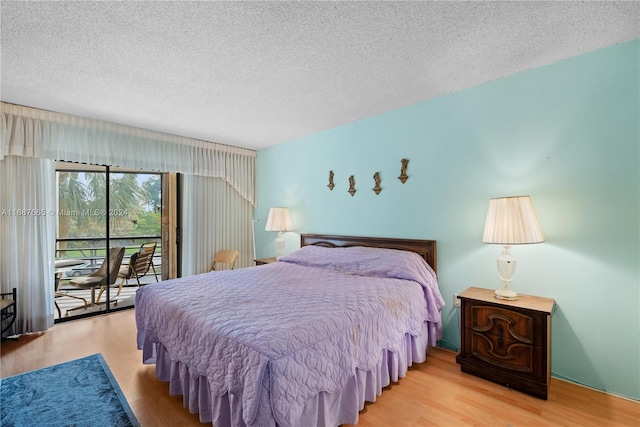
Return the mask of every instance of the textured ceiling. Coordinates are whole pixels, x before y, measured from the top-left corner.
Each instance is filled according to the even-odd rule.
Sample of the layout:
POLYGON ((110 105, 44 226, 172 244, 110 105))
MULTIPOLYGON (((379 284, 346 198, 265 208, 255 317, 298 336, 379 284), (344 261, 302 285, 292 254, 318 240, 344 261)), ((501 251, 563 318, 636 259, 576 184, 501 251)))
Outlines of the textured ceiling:
POLYGON ((1 21, 0 46, 2 101, 88 117, 189 137, 248 148, 259 149, 529 69, 640 37, 640 2, 202 2, 81 2, 16 2, 4 0, 0 4, 1 21))

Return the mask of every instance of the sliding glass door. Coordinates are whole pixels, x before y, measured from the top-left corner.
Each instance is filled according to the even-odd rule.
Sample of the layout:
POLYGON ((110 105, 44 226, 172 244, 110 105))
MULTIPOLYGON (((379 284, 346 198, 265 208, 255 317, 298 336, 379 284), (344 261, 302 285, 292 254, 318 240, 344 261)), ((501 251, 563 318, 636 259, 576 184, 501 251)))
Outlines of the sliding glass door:
POLYGON ((141 285, 161 280, 162 270, 162 221, 161 217, 162 199, 162 174, 117 170, 106 167, 60 163, 57 168, 58 212, 56 259, 55 317, 57 321, 74 317, 106 312, 119 308, 132 307, 136 290, 141 285), (107 256, 113 248, 125 248, 122 259, 107 256), (108 276, 114 281, 110 287, 108 276), (146 260, 146 264, 142 265, 141 260, 146 260))

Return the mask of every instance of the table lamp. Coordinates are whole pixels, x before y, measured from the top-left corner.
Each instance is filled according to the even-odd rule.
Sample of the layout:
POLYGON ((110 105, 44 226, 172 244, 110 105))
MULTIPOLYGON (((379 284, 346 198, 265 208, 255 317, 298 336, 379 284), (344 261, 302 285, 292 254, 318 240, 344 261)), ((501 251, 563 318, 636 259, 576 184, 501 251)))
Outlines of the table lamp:
POLYGON ((270 209, 265 229, 267 231, 278 231, 278 236, 276 240, 277 244, 277 253, 276 260, 283 256, 284 250, 284 240, 282 232, 292 230, 291 222, 288 208, 284 207, 275 207, 270 209))
POLYGON ((495 297, 499 299, 512 300, 518 300, 518 293, 511 289, 511 280, 515 271, 516 261, 510 252, 510 245, 541 243, 544 239, 530 196, 512 196, 514 197, 491 198, 487 214, 483 237, 483 243, 498 244, 503 245, 503 250, 497 259, 497 265, 502 284, 501 288, 495 291, 495 297))

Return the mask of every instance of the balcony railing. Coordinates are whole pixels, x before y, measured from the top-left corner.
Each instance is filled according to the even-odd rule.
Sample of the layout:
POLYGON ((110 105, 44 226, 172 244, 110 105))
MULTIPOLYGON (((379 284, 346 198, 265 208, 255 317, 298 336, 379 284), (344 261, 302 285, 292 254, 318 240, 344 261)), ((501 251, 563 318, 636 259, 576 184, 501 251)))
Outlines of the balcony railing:
MULTIPOLYGON (((56 251, 55 255, 56 261, 73 259, 85 261, 82 265, 69 269, 64 276, 71 276, 88 275, 99 268, 106 255, 106 238, 60 238, 56 240, 56 251)), ((154 266, 159 276, 161 275, 162 261, 162 255, 161 236, 137 236, 133 237, 119 237, 110 239, 110 247, 125 247, 125 255, 121 265, 126 265, 129 261, 131 255, 139 250, 141 244, 146 242, 155 241, 157 244, 153 259, 154 266)))

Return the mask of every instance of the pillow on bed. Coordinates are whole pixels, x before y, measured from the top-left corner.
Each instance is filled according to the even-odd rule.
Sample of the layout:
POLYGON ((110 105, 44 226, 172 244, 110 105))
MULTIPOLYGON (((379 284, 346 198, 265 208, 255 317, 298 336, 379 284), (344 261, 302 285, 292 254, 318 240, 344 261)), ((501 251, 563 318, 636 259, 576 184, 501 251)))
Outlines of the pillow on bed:
POLYGON ((427 282, 436 281, 436 276, 433 270, 419 254, 410 251, 356 246, 350 247, 325 247, 309 245, 303 247, 287 256, 281 258, 278 260, 306 266, 331 269, 345 273, 364 276, 403 279, 415 281, 425 286, 427 282))

